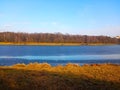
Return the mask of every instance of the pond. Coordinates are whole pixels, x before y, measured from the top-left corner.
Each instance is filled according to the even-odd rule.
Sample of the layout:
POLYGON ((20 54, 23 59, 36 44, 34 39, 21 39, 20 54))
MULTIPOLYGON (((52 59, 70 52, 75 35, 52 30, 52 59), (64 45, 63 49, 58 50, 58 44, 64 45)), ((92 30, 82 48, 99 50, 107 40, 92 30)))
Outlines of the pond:
POLYGON ((83 64, 101 63, 111 63, 120 64, 120 45, 111 45, 109 46, 0 46, 0 64, 1 66, 6 65, 12 65, 18 63, 23 63, 27 64, 33 62, 31 63, 35 62, 44 63, 48 63, 54 66, 60 64, 65 65, 67 63, 73 63, 82 65, 83 64))

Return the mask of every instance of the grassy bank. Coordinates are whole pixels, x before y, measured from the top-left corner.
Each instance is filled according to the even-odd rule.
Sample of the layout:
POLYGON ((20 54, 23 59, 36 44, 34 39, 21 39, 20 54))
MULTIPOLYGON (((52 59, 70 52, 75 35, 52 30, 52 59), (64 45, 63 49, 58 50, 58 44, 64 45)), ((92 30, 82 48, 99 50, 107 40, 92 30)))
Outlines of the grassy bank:
POLYGON ((115 44, 109 43, 103 44, 105 43, 88 43, 90 44, 82 43, 37 43, 33 42, 25 43, 19 43, 5 42, 0 42, 0 45, 34 45, 47 46, 74 46, 87 45, 94 45, 92 46, 101 45, 117 45, 115 44))
POLYGON ((0 69, 0 90, 120 90, 120 65, 105 64, 101 64, 87 65, 81 66, 73 64, 68 64, 65 66, 58 65, 58 66, 53 67, 50 65, 46 63, 42 64, 34 63, 32 63, 27 65, 23 64, 18 64, 11 66, 1 66, 0 69))

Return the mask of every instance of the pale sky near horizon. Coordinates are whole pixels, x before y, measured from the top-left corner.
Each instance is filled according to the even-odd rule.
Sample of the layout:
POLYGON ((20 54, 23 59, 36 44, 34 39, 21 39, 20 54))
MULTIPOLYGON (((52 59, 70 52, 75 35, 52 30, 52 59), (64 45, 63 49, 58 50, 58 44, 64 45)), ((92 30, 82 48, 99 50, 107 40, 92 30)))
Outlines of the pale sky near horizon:
POLYGON ((100 35, 115 36, 120 35, 120 0, 0 0, 0 31, 4 31, 23 32, 27 32, 32 33, 36 32, 41 33, 41 32, 46 33, 51 33, 60 32, 64 34, 67 33, 71 34, 90 35, 100 35))

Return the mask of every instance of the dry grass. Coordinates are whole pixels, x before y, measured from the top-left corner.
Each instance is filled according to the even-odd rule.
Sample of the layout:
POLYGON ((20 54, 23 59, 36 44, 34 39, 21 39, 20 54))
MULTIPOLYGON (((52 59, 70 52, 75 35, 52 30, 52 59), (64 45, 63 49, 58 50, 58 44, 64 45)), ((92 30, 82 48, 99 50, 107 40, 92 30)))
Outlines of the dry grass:
POLYGON ((46 46, 75 46, 86 45, 90 45, 94 46, 99 45, 116 45, 114 44, 110 43, 104 44, 106 43, 91 43, 87 44, 83 43, 44 43, 30 42, 26 42, 28 43, 23 42, 19 43, 7 42, 0 42, 0 45, 33 45, 46 46))
POLYGON ((80 66, 75 64, 70 64, 70 63, 65 66, 58 65, 58 66, 53 67, 50 65, 46 63, 41 64, 37 63, 31 63, 27 65, 23 64, 18 64, 11 66, 1 66, 0 69, 0 90, 120 90, 120 65, 106 64, 97 64, 80 66))
POLYGON ((66 46, 74 46, 83 45, 80 43, 43 43, 31 42, 23 43, 25 42, 21 43, 23 42, 19 43, 6 42, 0 42, 0 45, 39 45, 44 46, 42 45, 47 46, 59 46, 63 45, 66 46))

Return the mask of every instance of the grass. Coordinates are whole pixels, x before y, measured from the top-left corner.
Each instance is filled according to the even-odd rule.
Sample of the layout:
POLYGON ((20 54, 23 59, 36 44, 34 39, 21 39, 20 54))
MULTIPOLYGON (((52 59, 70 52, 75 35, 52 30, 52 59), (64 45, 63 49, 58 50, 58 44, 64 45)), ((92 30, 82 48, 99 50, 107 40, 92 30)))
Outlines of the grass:
POLYGON ((43 43, 29 42, 25 43, 23 42, 19 43, 7 42, 0 42, 0 45, 35 45, 48 46, 74 46, 87 45, 94 45, 92 46, 99 45, 114 45, 116 44, 108 43, 107 44, 101 43, 91 43, 87 44, 83 43, 43 43))
POLYGON ((106 64, 101 64, 85 65, 81 66, 74 64, 72 64, 70 63, 64 66, 60 65, 52 67, 52 66, 46 63, 41 64, 39 63, 31 63, 27 65, 23 64, 18 64, 11 66, 1 66, 0 69, 0 90, 120 90, 120 65, 106 64))

